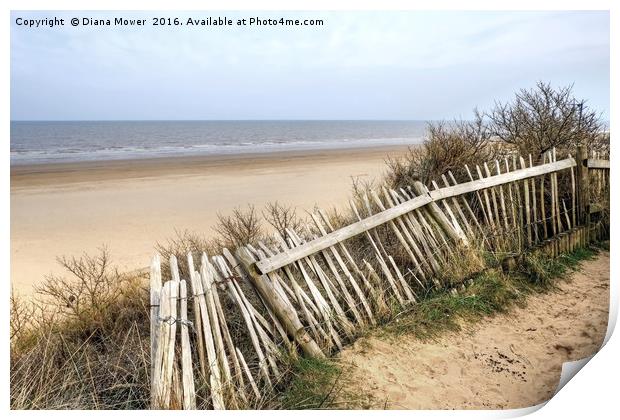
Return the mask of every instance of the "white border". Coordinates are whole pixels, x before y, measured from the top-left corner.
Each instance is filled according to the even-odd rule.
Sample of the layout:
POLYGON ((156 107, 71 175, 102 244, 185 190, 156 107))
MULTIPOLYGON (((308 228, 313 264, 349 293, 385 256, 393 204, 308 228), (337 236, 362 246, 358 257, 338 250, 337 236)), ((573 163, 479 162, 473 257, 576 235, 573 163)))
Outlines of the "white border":
MULTIPOLYGON (((10 170, 9 142, 10 70, 10 10, 245 10, 404 10, 408 9, 465 10, 611 10, 611 80, 610 123, 612 128, 617 118, 612 111, 617 109, 617 84, 615 76, 618 72, 616 48, 618 35, 618 3, 611 0, 598 0, 580 1, 572 0, 556 1, 534 0, 508 1, 475 0, 467 2, 448 0, 411 2, 394 0, 384 0, 380 2, 343 0, 286 1, 282 0, 264 0, 259 3, 248 0, 230 0, 225 2, 176 0, 172 2, 159 0, 147 1, 114 0, 81 2, 76 0, 58 0, 53 2, 40 0, 4 0, 2 27, 0 35, 5 60, 1 69, 2 80, 5 87, 0 107, 2 114, 0 125, 4 140, 2 162, 2 186, 0 264, 4 272, 2 301, 6 303, 10 292, 10 231, 10 170)), ((607 344, 572 381, 567 384, 544 408, 533 413, 534 418, 609 418, 618 416, 618 384, 619 364, 617 355, 620 349, 619 339, 609 329, 607 344)), ((523 410, 503 411, 417 411, 365 412, 344 411, 334 412, 295 412, 294 417, 311 418, 317 415, 330 417, 355 418, 380 415, 400 418, 421 417, 445 418, 449 417, 470 418, 501 418, 518 416, 532 412, 535 408, 523 410)), ((290 416, 289 412, 227 412, 223 413, 187 412, 133 412, 129 413, 89 412, 88 416, 100 418, 112 416, 181 416, 185 419, 196 416, 204 417, 233 418, 266 417, 278 419, 290 416)), ((8 412, 9 402, 9 340, 8 321, 6 317, 0 327, 5 340, 2 352, 4 361, 1 365, 4 379, 2 393, 3 406, 8 412)), ((618 292, 617 278, 619 263, 613 242, 611 253, 612 305, 610 318, 614 324, 617 316, 618 292)), ((83 416, 84 412, 9 412, 14 417, 62 417, 77 418, 83 416)), ((618 196, 612 191, 612 209, 617 208, 618 196)), ((612 155, 616 156, 617 148, 612 140, 612 155)), ((615 171, 611 171, 612 183, 616 184, 615 171)), ((9 315, 5 306, 5 316, 9 315)))

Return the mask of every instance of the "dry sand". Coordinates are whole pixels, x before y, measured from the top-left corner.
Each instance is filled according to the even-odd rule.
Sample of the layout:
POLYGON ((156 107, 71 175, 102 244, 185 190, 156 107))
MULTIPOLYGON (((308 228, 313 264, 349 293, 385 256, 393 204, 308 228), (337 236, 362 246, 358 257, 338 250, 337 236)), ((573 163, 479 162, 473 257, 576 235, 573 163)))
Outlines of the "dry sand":
POLYGON ((559 282, 560 290, 546 294, 529 296, 526 308, 515 308, 508 313, 484 320, 469 327, 468 331, 447 334, 437 342, 424 343, 411 337, 399 337, 390 342, 373 337, 358 340, 352 347, 344 351, 341 356, 348 377, 343 395, 348 394, 362 396, 363 400, 355 403, 360 408, 423 409, 503 409, 533 406, 551 398, 558 384, 563 362, 577 360, 594 354, 601 346, 607 327, 609 299, 609 253, 603 253, 598 259, 584 263, 582 269, 564 282, 559 282))
POLYGON ((107 245, 114 261, 121 268, 131 270, 147 266, 157 243, 173 236, 175 230, 189 230, 210 235, 218 212, 229 213, 233 208, 251 203, 260 206, 275 200, 296 206, 302 211, 312 209, 315 204, 324 207, 345 204, 350 194, 351 177, 372 178, 383 172, 385 155, 403 153, 404 147, 316 151, 232 156, 175 158, 92 163, 16 166, 11 168, 11 282, 16 291, 27 295, 32 292, 32 286, 47 274, 60 272, 55 257, 65 255, 69 256, 96 252, 97 246, 107 245))

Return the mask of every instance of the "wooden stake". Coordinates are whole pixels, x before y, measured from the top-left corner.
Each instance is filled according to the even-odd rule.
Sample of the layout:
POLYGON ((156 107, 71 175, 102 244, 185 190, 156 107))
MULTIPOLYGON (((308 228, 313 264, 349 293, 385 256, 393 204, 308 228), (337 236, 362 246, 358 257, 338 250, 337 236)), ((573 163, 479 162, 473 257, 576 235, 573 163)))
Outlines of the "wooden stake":
POLYGON ((314 340, 308 334, 303 327, 295 311, 291 308, 285 305, 281 298, 271 289, 267 285, 263 278, 256 270, 254 263, 255 262, 246 248, 242 247, 237 252, 238 257, 244 265, 245 270, 253 281, 256 288, 270 306, 272 310, 280 320, 287 331, 296 341, 307 356, 319 358, 325 358, 325 356, 314 340))
MULTIPOLYGON (((498 227, 501 226, 501 223, 499 215, 498 205, 495 188, 491 188, 491 194, 492 198, 495 217, 496 223, 498 227)), ((487 163, 485 162, 484 161, 484 167, 487 178, 492 176, 487 163)))
POLYGON ((196 409, 196 399, 193 374, 193 368, 190 345, 188 326, 187 297, 188 299, 186 281, 181 279, 180 286, 180 296, 181 316, 180 320, 181 326, 181 344, 182 354, 181 358, 182 364, 183 401, 183 409, 196 409))
MULTIPOLYGON (((534 178, 529 179, 531 183, 532 199, 532 205, 533 227, 534 237, 535 243, 539 243, 538 221, 537 202, 536 187, 536 183, 534 178)), ((529 168, 533 167, 532 155, 529 153, 529 168)))
POLYGON ((161 339, 160 332, 160 323, 158 319, 160 312, 160 296, 162 287, 161 276, 161 268, 160 257, 157 253, 152 259, 150 275, 150 340, 151 350, 150 354, 151 398, 151 404, 154 408, 157 404, 156 399, 156 382, 155 367, 158 362, 156 356, 158 340, 161 339))
MULTIPOLYGON (((468 246, 469 242, 464 234, 458 232, 435 202, 430 202, 427 207, 434 220, 439 224, 444 231, 455 243, 465 245, 463 246, 468 246)), ((413 187, 418 195, 427 194, 429 193, 428 189, 419 181, 414 181, 413 187)))
MULTIPOLYGON (((524 193, 526 221, 527 241, 528 245, 531 245, 532 240, 531 223, 530 203, 529 184, 528 180, 524 180, 523 185, 524 189, 524 193)), ((519 157, 522 170, 526 168, 524 159, 521 157, 519 157)))
POLYGON ((188 251, 187 259, 190 276, 190 282, 194 314, 194 329, 196 333, 196 340, 198 351, 199 366, 200 372, 203 378, 207 379, 207 364, 205 352, 205 345, 202 324, 202 316, 200 312, 199 300, 197 299, 198 293, 194 286, 196 281, 194 278, 195 270, 192 253, 188 251))
MULTIPOLYGON (((546 212, 545 207, 545 176, 540 176, 540 197, 541 219, 543 229, 544 239, 548 239, 549 237, 548 233, 547 220, 546 212)), ((544 153, 542 156, 544 165, 546 162, 546 158, 544 153)))
MULTIPOLYGON (((504 197, 504 192, 503 187, 501 184, 499 187, 500 202, 502 215, 503 215, 504 225, 505 230, 508 231, 509 229, 508 219, 507 215, 505 202, 504 197)), ((495 160, 495 163, 497 175, 501 175, 501 170, 500 165, 498 160, 495 160)))

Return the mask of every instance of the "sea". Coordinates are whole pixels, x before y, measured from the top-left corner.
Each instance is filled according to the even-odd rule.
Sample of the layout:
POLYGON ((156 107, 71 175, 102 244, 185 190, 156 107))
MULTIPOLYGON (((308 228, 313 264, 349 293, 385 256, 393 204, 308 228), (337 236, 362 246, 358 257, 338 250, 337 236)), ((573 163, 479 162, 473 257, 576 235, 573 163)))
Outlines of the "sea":
POLYGON ((160 157, 221 155, 328 149, 339 149, 399 145, 414 145, 421 142, 427 123, 423 121, 312 121, 12 121, 10 125, 10 151, 11 165, 22 165, 132 159, 144 159, 160 157))

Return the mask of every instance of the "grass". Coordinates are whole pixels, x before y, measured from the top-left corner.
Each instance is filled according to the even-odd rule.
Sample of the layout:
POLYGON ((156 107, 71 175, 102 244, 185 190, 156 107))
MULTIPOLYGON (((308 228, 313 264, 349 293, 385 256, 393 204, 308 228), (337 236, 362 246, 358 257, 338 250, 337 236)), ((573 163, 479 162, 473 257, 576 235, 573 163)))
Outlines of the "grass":
POLYGON ((555 287, 555 280, 563 276, 569 271, 577 269, 583 261, 593 259, 598 252, 597 247, 580 248, 570 253, 563 254, 555 259, 533 253, 527 254, 513 272, 505 273, 498 268, 493 267, 473 277, 470 285, 459 293, 449 293, 445 290, 440 290, 398 316, 380 331, 384 334, 411 334, 419 339, 426 340, 435 338, 447 331, 458 331, 461 327, 462 321, 474 321, 486 316, 507 311, 514 305, 523 305, 527 295, 533 292, 545 292, 555 287))
POLYGON ((120 273, 110 265, 107 252, 103 250, 98 256, 60 260, 70 275, 66 277, 49 277, 38 288, 37 298, 33 301, 20 299, 14 294, 11 299, 10 403, 11 409, 143 409, 149 407, 149 361, 150 355, 148 290, 144 286, 146 277, 141 274, 120 273))
POLYGON ((292 378, 288 386, 281 395, 279 399, 279 408, 286 409, 317 409, 330 407, 334 402, 334 398, 337 393, 337 387, 344 371, 335 361, 328 359, 301 358, 292 365, 292 378))
MULTIPOLYGON (((405 335, 424 341, 437 339, 443 334, 460 330, 464 324, 474 322, 487 316, 508 311, 514 305, 523 306, 528 295, 534 293, 544 293, 554 289, 557 280, 571 271, 577 270, 582 262, 595 258, 600 248, 593 246, 588 248, 581 248, 554 259, 533 254, 524 258, 515 271, 505 274, 498 268, 494 267, 476 275, 465 289, 457 293, 452 293, 445 289, 434 292, 412 307, 394 318, 388 324, 367 332, 388 339, 405 335)), ((342 398, 341 390, 346 387, 346 373, 341 365, 333 360, 325 360, 302 358, 295 363, 292 369, 293 378, 289 386, 280 397, 280 408, 289 409, 305 409, 340 408, 337 398, 342 398)), ((355 400, 363 400, 361 396, 353 396, 355 400)))

